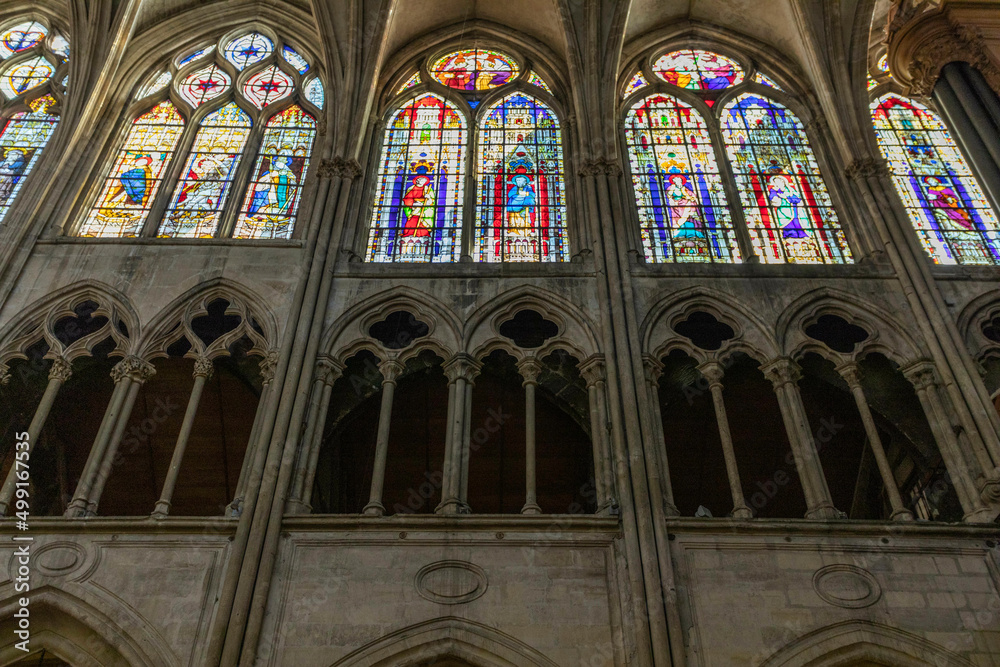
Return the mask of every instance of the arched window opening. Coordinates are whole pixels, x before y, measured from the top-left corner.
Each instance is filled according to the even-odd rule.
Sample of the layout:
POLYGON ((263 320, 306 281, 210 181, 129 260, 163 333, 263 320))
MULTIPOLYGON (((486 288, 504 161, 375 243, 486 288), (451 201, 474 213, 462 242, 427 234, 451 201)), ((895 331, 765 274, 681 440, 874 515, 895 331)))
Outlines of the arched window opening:
POLYGON ((477 261, 493 262, 560 261, 568 260, 568 244, 565 235, 565 193, 562 170, 563 161, 561 132, 555 115, 544 103, 528 95, 515 93, 503 98, 485 112, 479 136, 478 152, 480 159, 477 176, 480 192, 474 254, 477 261))
POLYGON ((0 224, 3 221, 53 133, 59 120, 58 108, 65 94, 65 81, 69 51, 68 42, 60 35, 36 20, 15 19, 13 23, 0 28, 0 138, 0 224))
POLYGON ((410 261, 457 262, 461 253, 466 144, 468 135, 466 118, 455 106, 438 95, 426 94, 411 99, 394 113, 386 128, 384 145, 378 171, 378 181, 367 260, 377 262, 410 261))
POLYGON ((175 59, 169 67, 156 73, 139 88, 135 99, 159 103, 132 121, 132 125, 96 201, 77 233, 93 237, 126 237, 143 236, 204 238, 289 239, 293 234, 316 130, 315 114, 324 106, 325 91, 308 60, 286 43, 278 50, 270 37, 252 31, 218 46, 212 45, 175 59), (240 166, 249 152, 257 155, 253 171, 240 166), (163 178, 170 178, 169 189, 159 187, 163 178), (205 116, 195 125, 184 119, 205 116), (232 191, 247 192, 247 196, 229 196, 232 191))
POLYGON ((626 115, 625 133, 645 255, 647 262, 740 262, 740 252, 732 225, 728 204, 710 136, 704 119, 697 110, 675 98, 664 95, 652 95, 636 103, 626 115))
POLYGON ((891 169, 893 181, 924 249, 936 264, 1000 265, 1000 223, 965 160, 941 119, 927 107, 893 94, 886 94, 873 101, 871 107, 873 121, 880 148, 891 169))
POLYGON ((663 55, 653 63, 653 70, 656 75, 668 83, 677 87, 705 91, 722 90, 741 83, 745 77, 743 69, 734 59, 718 54, 701 50, 684 49, 663 55))
POLYGON ((755 252, 763 263, 851 263, 853 259, 801 122, 792 112, 776 102, 752 93, 744 93, 728 104, 723 112, 722 131, 736 180, 755 252))
POLYGON ((366 256, 369 262, 417 261, 457 262, 464 256, 483 262, 569 261, 561 124, 554 109, 545 99, 553 90, 535 70, 511 55, 492 49, 473 48, 453 51, 426 63, 398 87, 397 95, 419 86, 424 90, 395 104, 386 124, 366 256), (478 159, 472 182, 477 200, 473 210, 465 208, 466 156, 474 152, 478 159), (490 91, 499 91, 503 95, 495 100, 490 91))

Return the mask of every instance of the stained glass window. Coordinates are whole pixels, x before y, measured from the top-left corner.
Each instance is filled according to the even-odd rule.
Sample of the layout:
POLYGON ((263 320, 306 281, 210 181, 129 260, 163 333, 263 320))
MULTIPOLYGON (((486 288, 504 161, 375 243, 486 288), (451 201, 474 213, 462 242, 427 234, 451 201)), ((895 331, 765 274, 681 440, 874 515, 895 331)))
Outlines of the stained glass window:
POLYGON ((289 96, 294 87, 294 83, 290 77, 273 65, 268 68, 251 76, 243 85, 243 93, 246 98, 259 109, 263 109, 267 105, 289 96))
POLYGON ((234 238, 275 239, 285 239, 291 236, 295 222, 303 180, 306 174, 316 126, 315 120, 299 106, 292 106, 275 115, 267 124, 260 150, 252 175, 252 179, 234 234, 234 238))
POLYGON ((527 82, 540 88, 544 90, 550 94, 552 94, 552 90, 542 78, 538 74, 532 71, 527 74, 527 82))
POLYGON ((410 88, 414 87, 422 83, 422 79, 419 71, 410 76, 395 93, 399 94, 410 88))
POLYGON ((665 95, 653 95, 636 103, 626 115, 625 132, 646 260, 651 263, 672 262, 739 262, 740 254, 733 228, 726 196, 706 122, 697 111, 681 101, 665 95))
POLYGON ((301 74, 305 74, 310 68, 309 63, 296 51, 292 47, 285 45, 282 51, 282 57, 290 64, 301 74))
POLYGON ((89 214, 80 231, 80 236, 121 237, 137 235, 159 188, 164 167, 173 153, 184 126, 184 121, 174 106, 167 100, 134 120, 122 147, 105 182, 96 204, 89 214))
POLYGON ((65 59, 68 59, 70 54, 70 47, 68 42, 61 34, 54 34, 49 43, 49 47, 52 52, 65 59))
POLYGON ((6 122, 0 132, 0 223, 2 221, 54 130, 59 118, 49 114, 49 109, 56 102, 50 95, 33 100, 30 104, 30 112, 21 112, 13 114, 6 122))
POLYGON ((632 78, 626 88, 623 98, 626 98, 640 89, 649 85, 645 77, 641 71, 638 71, 632 78))
POLYGON ((561 132, 558 120, 550 108, 536 98, 520 93, 511 93, 486 110, 480 125, 478 179, 479 192, 474 254, 477 261, 495 262, 506 261, 562 261, 568 259, 569 253, 565 224, 566 217, 561 132))
POLYGON ((185 57, 178 61, 178 67, 181 67, 188 63, 200 58, 214 51, 214 45, 198 50, 185 57))
POLYGON ((1000 264, 1000 223, 943 122, 926 107, 895 95, 886 95, 871 103, 873 120, 880 147, 891 168, 893 179, 923 246, 937 264, 1000 264))
POLYGON ((454 105, 432 93, 412 98, 394 113, 387 124, 378 172, 378 182, 367 259, 376 262, 410 261, 457 262, 460 256, 467 135, 467 121, 454 105))
POLYGON ((40 56, 24 61, 18 62, 5 69, 0 77, 0 89, 8 99, 16 97, 40 85, 49 79, 55 71, 55 67, 45 58, 40 56))
POLYGON ((308 101, 315 106, 320 109, 324 108, 325 98, 325 93, 323 85, 320 79, 317 77, 310 80, 305 86, 305 96, 308 101))
POLYGON ((867 90, 870 91, 874 90, 879 84, 869 73, 867 79, 867 90))
POLYGON ((251 33, 233 40, 226 45, 223 51, 225 58, 235 66, 238 70, 242 70, 267 58, 275 49, 272 41, 259 33, 251 33))
POLYGON ((229 75, 216 65, 212 64, 188 75, 179 85, 179 92, 184 100, 196 107, 221 95, 228 89, 231 82, 229 75))
POLYGON ((795 115, 778 103, 752 93, 744 93, 727 105, 722 116, 723 135, 735 175, 755 251, 763 263, 843 263, 852 261, 851 254, 802 125, 795 115))
POLYGON ((888 64, 887 58, 887 54, 883 54, 877 62, 876 66, 878 71, 885 74, 890 74, 890 70, 888 64))
POLYGON ((141 89, 136 99, 142 99, 150 96, 162 90, 168 86, 172 79, 171 73, 165 71, 160 73, 141 89))
POLYGON ((653 65, 653 71, 666 82, 682 88, 704 91, 720 90, 736 85, 744 80, 744 72, 736 61, 721 55, 705 51, 688 49, 671 52, 660 57, 653 65))
POLYGON ((760 72, 757 72, 754 77, 755 82, 778 90, 782 90, 780 86, 770 77, 760 72))
POLYGON ((510 82, 519 74, 519 67, 511 57, 493 49, 463 49, 451 53, 435 61, 429 69, 431 76, 444 85, 455 89, 467 91, 494 89, 510 82))
POLYGON ((29 49, 40 43, 47 33, 44 26, 36 21, 25 21, 6 29, 0 36, 0 58, 5 58, 15 53, 29 49))
POLYGON ((158 233, 162 237, 212 237, 215 233, 234 173, 250 132, 251 124, 249 117, 234 103, 230 103, 205 117, 201 123, 182 175, 158 233))

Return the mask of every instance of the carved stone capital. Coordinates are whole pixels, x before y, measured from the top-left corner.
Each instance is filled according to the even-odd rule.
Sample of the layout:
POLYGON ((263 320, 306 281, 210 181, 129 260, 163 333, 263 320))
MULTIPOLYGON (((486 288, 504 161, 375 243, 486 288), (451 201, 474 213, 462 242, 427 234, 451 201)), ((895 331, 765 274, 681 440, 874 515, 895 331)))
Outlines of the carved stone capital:
POLYGON ((61 383, 65 382, 72 376, 72 367, 71 362, 62 357, 56 357, 52 359, 52 364, 48 376, 48 380, 57 380, 61 383))
POLYGON ((653 386, 657 386, 664 369, 664 364, 654 357, 648 355, 643 357, 643 365, 645 378, 648 383, 653 386))
POLYGON ((519 372, 523 379, 523 385, 526 386, 530 384, 537 385, 538 378, 542 370, 542 366, 539 360, 534 357, 527 357, 517 361, 517 367, 519 372))
POLYGON ((334 358, 323 355, 317 360, 315 372, 315 378, 319 381, 331 386, 342 376, 345 366, 334 358))
POLYGON ((588 389, 598 385, 606 381, 606 366, 604 356, 599 354, 595 354, 583 361, 579 366, 580 372, 586 383, 588 389))
POLYGON ((845 168, 844 173, 847 178, 851 180, 859 180, 877 176, 887 176, 891 174, 887 161, 881 158, 869 157, 856 159, 845 168))
POLYGON ((345 158, 340 156, 336 156, 332 158, 321 160, 317 170, 319 177, 327 179, 337 177, 344 179, 353 179, 361 176, 362 170, 358 161, 352 158, 345 158))
POLYGON ((592 159, 583 161, 578 171, 579 176, 595 176, 601 174, 605 174, 614 177, 620 176, 623 172, 619 162, 616 158, 606 157, 599 157, 592 159))
POLYGON ((262 384, 266 385, 273 381, 279 359, 277 350, 273 350, 268 352, 266 356, 259 362, 259 366, 262 379, 262 384))
POLYGON ((114 366, 111 372, 111 377, 116 384, 121 381, 127 378, 134 382, 143 383, 155 374, 155 369, 151 364, 140 358, 130 354, 114 366))
POLYGON ((209 378, 212 376, 214 369, 214 365, 211 359, 204 357, 200 357, 195 360, 193 375, 194 378, 201 377, 209 378))
POLYGON ((846 382, 850 388, 859 387, 860 385, 860 375, 858 366, 856 362, 848 362, 836 367, 837 371, 846 382))
POLYGON ((461 378, 472 384, 482 367, 482 363, 466 353, 459 353, 447 361, 443 366, 443 370, 450 384, 461 378))
POLYGON ((928 389, 939 384, 938 374, 935 366, 932 361, 923 360, 914 363, 900 370, 908 381, 919 391, 928 389))
POLYGON ((5 386, 9 383, 10 379, 9 366, 3 363, 0 363, 0 386, 5 386))
POLYGON ((760 367, 765 376, 773 385, 776 389, 790 384, 795 385, 802 376, 801 369, 799 365, 793 360, 787 357, 783 357, 774 360, 760 367))
POLYGON ((722 364, 717 361, 708 361, 701 364, 697 367, 703 376, 708 382, 710 387, 718 386, 722 388, 722 380, 725 374, 725 370, 722 364))
POLYGON ((396 359, 388 359, 379 363, 378 368, 383 378, 383 384, 394 384, 398 378, 405 371, 405 366, 396 359))

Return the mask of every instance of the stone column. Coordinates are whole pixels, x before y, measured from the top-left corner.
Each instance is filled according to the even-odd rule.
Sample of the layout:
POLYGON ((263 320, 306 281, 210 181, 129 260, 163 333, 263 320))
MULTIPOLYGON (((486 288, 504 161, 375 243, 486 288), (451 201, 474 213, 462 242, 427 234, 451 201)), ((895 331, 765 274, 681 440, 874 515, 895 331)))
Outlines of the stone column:
POLYGON ((722 379, 724 375, 724 369, 718 361, 708 361, 697 367, 708 382, 713 401, 727 472, 733 503, 732 517, 739 519, 749 519, 753 517, 753 513, 746 504, 734 451, 730 428, 724 401, 722 379))
POLYGON ((462 447, 461 474, 459 500, 465 511, 471 513, 471 508, 468 503, 468 489, 469 463, 471 455, 472 415, 472 398, 474 385, 474 381, 471 377, 467 382, 466 387, 464 432, 462 447))
POLYGON ((342 375, 344 368, 343 364, 325 355, 318 360, 315 373, 308 420, 302 442, 303 443, 293 481, 287 512, 294 514, 305 514, 312 510, 310 504, 316 469, 325 430, 326 420, 334 384, 342 375))
POLYGON ((364 514, 370 516, 383 516, 385 511, 382 501, 383 490, 393 398, 397 379, 404 370, 404 366, 394 359, 390 359, 379 364, 379 369, 383 377, 381 403, 369 502, 363 510, 364 514))
POLYGON ((606 374, 604 355, 594 355, 581 363, 579 368, 587 386, 589 402, 594 468, 596 513, 600 515, 608 515, 615 504, 614 486, 611 468, 611 458, 607 436, 607 427, 608 417, 605 390, 606 374))
POLYGON ((892 508, 890 518, 894 521, 913 521, 914 517, 903 501, 898 488, 892 468, 885 453, 876 425, 861 384, 857 363, 851 362, 840 366, 836 369, 847 383, 856 403, 865 428, 871 450, 875 459, 892 508))
POLYGON ((115 386, 74 495, 65 513, 66 518, 80 516, 87 513, 92 492, 106 459, 108 462, 107 473, 113 461, 113 453, 109 458, 108 451, 116 433, 120 435, 118 424, 124 430, 138 387, 155 372, 151 365, 136 356, 127 356, 110 371, 115 386))
POLYGON ((470 384, 481 368, 481 364, 468 355, 461 353, 444 363, 444 371, 449 381, 449 403, 444 467, 442 475, 442 499, 435 512, 445 514, 467 513, 469 508, 461 498, 463 485, 462 478, 468 457, 468 441, 465 423, 469 417, 471 395, 470 384))
POLYGON ((195 360, 195 365, 193 373, 194 382, 170 463, 159 500, 156 503, 152 514, 153 518, 164 518, 168 516, 173 495, 186 448, 191 432, 204 387, 214 370, 212 360, 202 357, 195 360))
POLYGON ((254 465, 255 457, 259 447, 261 425, 265 417, 264 413, 271 397, 271 387, 278 361, 276 353, 269 353, 259 364, 261 375, 262 387, 255 416, 242 466, 233 499, 226 508, 225 513, 228 517, 235 518, 240 516, 248 478, 251 469, 254 465))
MULTIPOLYGON (((28 427, 28 453, 29 459, 56 397, 61 387, 70 377, 72 373, 71 363, 62 357, 55 357, 49 371, 47 385, 39 404, 28 427)), ((16 487, 16 465, 12 465, 0 491, 0 516, 4 516, 12 498, 16 487)))
POLYGON ((130 383, 122 407, 120 415, 108 444, 106 453, 103 457, 87 502, 86 516, 96 516, 98 505, 103 489, 115 463, 118 450, 140 388, 147 380, 155 374, 155 368, 147 362, 143 361, 130 374, 130 383))
POLYGON ((929 362, 918 362, 902 370, 904 375, 913 385, 924 411, 961 505, 965 514, 962 519, 967 522, 986 523, 992 521, 994 513, 989 511, 978 494, 973 480, 969 472, 969 465, 963 454, 947 412, 942 403, 939 391, 939 383, 934 365, 929 362))
POLYGON ((790 358, 778 358, 762 368, 766 377, 771 381, 774 387, 798 473, 802 484, 807 506, 806 518, 815 519, 830 519, 841 518, 842 514, 834 507, 826 480, 819 460, 818 451, 810 428, 797 383, 801 376, 800 367, 790 358))
POLYGON ((533 357, 527 357, 517 363, 518 369, 523 379, 523 385, 525 389, 525 463, 526 501, 521 511, 522 514, 541 514, 541 509, 537 503, 536 484, 536 428, 535 417, 537 380, 541 370, 541 363, 533 357))
POLYGON ((655 456, 660 473, 660 478, 662 489, 664 514, 668 517, 673 517, 681 515, 675 503, 672 491, 672 483, 670 475, 662 416, 660 405, 659 380, 663 371, 663 364, 657 359, 648 356, 643 359, 644 374, 650 401, 649 410, 652 422, 649 440, 656 449, 655 456))

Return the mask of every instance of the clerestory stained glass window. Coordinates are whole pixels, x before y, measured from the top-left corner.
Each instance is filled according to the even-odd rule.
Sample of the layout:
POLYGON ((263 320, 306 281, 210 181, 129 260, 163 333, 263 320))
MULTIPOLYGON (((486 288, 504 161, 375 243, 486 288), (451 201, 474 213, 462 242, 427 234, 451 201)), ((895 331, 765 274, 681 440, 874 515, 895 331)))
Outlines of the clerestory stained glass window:
POLYGON ((797 117, 782 105, 753 93, 744 93, 730 102, 722 113, 722 132, 735 176, 755 252, 763 263, 847 263, 853 261, 842 230, 803 127, 797 117))
POLYGON ((4 59, 16 53, 30 49, 40 44, 47 34, 45 26, 35 20, 28 20, 13 25, 0 33, 0 59, 4 59))
POLYGON ((270 118, 266 127, 247 193, 234 234, 234 238, 273 239, 289 238, 294 228, 302 185, 306 172, 316 130, 316 121, 300 107, 294 105, 270 118))
POLYGON ((42 56, 38 56, 25 61, 15 62, 5 67, 0 75, 0 90, 9 100, 30 91, 45 82, 55 73, 55 66, 42 56))
POLYGON ((294 80, 274 65, 250 77, 243 85, 243 93, 246 98, 259 109, 289 96, 294 88, 294 80))
POLYGON ((477 49, 463 49, 447 54, 433 63, 429 69, 431 76, 444 85, 462 91, 488 90, 499 87, 511 82, 516 78, 520 70, 513 58, 501 52, 490 49, 477 49))
POLYGON ((626 98, 635 92, 649 85, 643 73, 639 70, 631 79, 624 93, 623 98, 626 98))
POLYGON ((1000 223, 965 160, 941 119, 925 106, 892 94, 881 96, 871 104, 872 117, 882 154, 889 163, 894 182, 923 246, 934 262, 941 264, 1000 264, 1000 223))
POLYGON ((492 262, 561 261, 570 259, 565 219, 566 212, 561 131, 558 120, 550 108, 534 97, 521 93, 511 93, 485 111, 480 127, 478 152, 480 159, 476 176, 479 190, 474 256, 478 261, 492 262))
POLYGON ((200 125, 184 171, 158 233, 162 237, 212 238, 215 234, 234 174, 251 129, 250 118, 234 103, 230 103, 206 116, 200 125))
POLYGON ((134 120, 123 145, 104 183, 101 193, 79 232, 79 236, 128 237, 137 235, 159 189, 164 168, 175 149, 184 127, 184 120, 170 101, 164 101, 134 120))
POLYGON ((259 33, 253 32, 233 40, 226 45, 223 50, 225 58, 239 70, 242 70, 266 59, 274 50, 274 44, 270 39, 259 33))
POLYGON ((0 221, 1 223, 54 130, 58 121, 58 117, 50 114, 49 110, 56 102, 52 96, 46 95, 29 102, 30 111, 14 113, 4 124, 0 136, 0 221))
POLYGON ((665 54, 655 61, 653 65, 654 73, 668 83, 683 88, 701 91, 717 91, 736 85, 743 81, 745 76, 743 70, 736 61, 728 57, 702 50, 684 49, 665 54))
POLYGON ((468 132, 466 119, 453 104, 436 95, 428 94, 408 99, 390 118, 386 128, 378 171, 378 181, 367 254, 367 260, 378 262, 409 261, 455 262, 460 256, 466 152, 468 132))
POLYGON ((625 134, 645 256, 649 263, 676 262, 740 262, 740 254, 731 219, 727 200, 707 125, 698 111, 681 101, 667 95, 651 95, 632 106, 625 118, 625 134))

